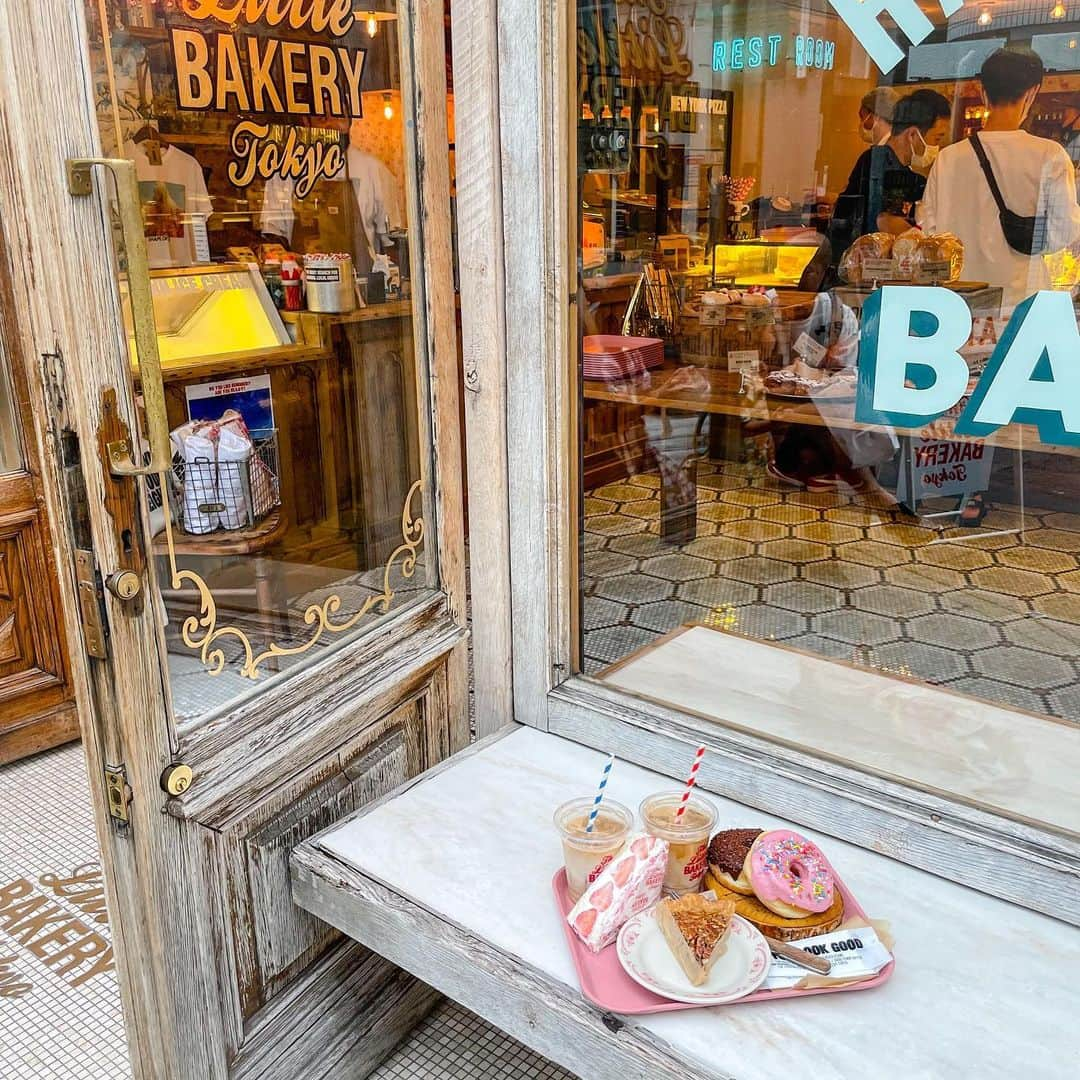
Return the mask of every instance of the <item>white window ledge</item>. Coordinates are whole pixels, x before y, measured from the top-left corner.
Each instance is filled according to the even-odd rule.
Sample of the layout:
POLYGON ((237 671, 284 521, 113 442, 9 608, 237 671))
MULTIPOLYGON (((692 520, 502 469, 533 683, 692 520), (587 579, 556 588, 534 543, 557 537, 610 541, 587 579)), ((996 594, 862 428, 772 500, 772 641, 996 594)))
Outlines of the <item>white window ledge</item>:
POLYGON ((701 625, 680 629, 622 660, 600 676, 610 685, 666 705, 920 787, 1018 820, 1080 835, 1080 730, 1077 725, 1010 709, 879 671, 817 657, 797 649, 757 641, 701 625))
MULTIPOLYGON (((887 984, 873 990, 626 1018, 604 1017, 581 996, 549 885, 562 853, 550 816, 560 801, 592 792, 606 757, 557 736, 522 727, 459 756, 296 850, 292 864, 297 902, 586 1080, 771 1079, 798 1071, 825 1078, 863 1080, 870 1076, 1057 1078, 1072 1055, 1075 972, 1080 965, 1080 935, 1071 927, 835 839, 815 836, 871 918, 888 920, 895 936, 896 971, 887 984)), ((610 796, 634 808, 647 793, 673 783, 665 777, 619 761, 609 783, 610 796)), ((721 827, 781 826, 788 823, 711 795, 719 809, 721 827)))

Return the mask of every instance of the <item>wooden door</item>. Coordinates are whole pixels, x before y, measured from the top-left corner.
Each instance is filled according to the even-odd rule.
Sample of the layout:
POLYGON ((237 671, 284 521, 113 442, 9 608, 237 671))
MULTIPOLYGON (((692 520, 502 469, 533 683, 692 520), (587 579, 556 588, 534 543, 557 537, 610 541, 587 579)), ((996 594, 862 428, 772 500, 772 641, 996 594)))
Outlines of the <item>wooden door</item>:
POLYGON ((59 588, 50 545, 50 531, 40 487, 40 472, 32 442, 27 441, 23 430, 32 431, 30 405, 19 355, 5 348, 4 320, 0 318, 0 765, 78 737, 78 725, 69 678, 65 642, 59 611, 59 588))
POLYGON ((277 1080, 364 1076, 436 999, 432 991, 293 906, 287 860, 292 846, 429 767, 468 742, 460 456, 449 216, 443 4, 403 2, 370 36, 349 3, 299 4, 283 29, 279 9, 207 0, 170 4, 13 0, 0 8, 0 218, 7 230, 0 280, 10 287, 8 328, 25 357, 44 497, 57 525, 54 537, 81 729, 88 759, 133 1067, 137 1080, 277 1080), (318 251, 338 196, 374 176, 399 199, 367 236, 392 262, 413 267, 408 293, 362 309, 281 319, 237 238, 260 250, 270 238, 318 251), (371 544, 387 507, 357 500, 358 517, 338 513, 335 491, 365 492, 378 483, 377 433, 389 419, 360 394, 337 398, 326 390, 344 361, 364 362, 367 324, 381 349, 398 332, 403 386, 390 422, 409 471, 394 544, 371 544), (289 49, 290 87, 261 95, 299 109, 316 76, 331 107, 365 71, 351 121, 262 115, 238 105, 239 79, 252 94, 250 58, 266 61, 271 81, 285 76, 262 49, 289 49), (265 174, 239 187, 245 137, 334 146, 338 131, 342 155, 307 191, 287 168, 272 199, 265 174), (234 89, 185 111, 175 97, 221 74, 200 48, 208 41, 245 59, 225 74, 234 89), (241 418, 196 411, 226 392, 241 418), (169 422, 165 401, 182 402, 189 414, 169 422), (349 67, 333 90, 324 65, 349 67), (203 68, 178 81, 177 62, 203 68), (313 10, 335 16, 314 26, 313 10))

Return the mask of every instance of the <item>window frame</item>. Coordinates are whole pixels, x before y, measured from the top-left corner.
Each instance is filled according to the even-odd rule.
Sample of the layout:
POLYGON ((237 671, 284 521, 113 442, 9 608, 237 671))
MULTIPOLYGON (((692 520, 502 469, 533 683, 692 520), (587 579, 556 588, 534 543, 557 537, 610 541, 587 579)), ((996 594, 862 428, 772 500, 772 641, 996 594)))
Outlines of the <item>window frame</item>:
POLYGON ((1069 835, 1025 823, 801 749, 795 749, 619 691, 571 671, 577 636, 578 490, 575 221, 568 212, 574 198, 574 4, 553 0, 474 0, 452 0, 459 158, 496 183, 459 185, 458 210, 486 246, 472 255, 462 246, 462 312, 504 303, 480 332, 463 319, 471 535, 477 732, 482 736, 508 722, 506 678, 511 677, 513 719, 680 778, 697 744, 709 747, 697 782, 705 788, 1034 910, 1080 925, 1080 841, 1069 835), (484 266, 485 274, 466 273, 470 258, 484 266), (480 477, 486 490, 481 501, 474 497, 480 477))

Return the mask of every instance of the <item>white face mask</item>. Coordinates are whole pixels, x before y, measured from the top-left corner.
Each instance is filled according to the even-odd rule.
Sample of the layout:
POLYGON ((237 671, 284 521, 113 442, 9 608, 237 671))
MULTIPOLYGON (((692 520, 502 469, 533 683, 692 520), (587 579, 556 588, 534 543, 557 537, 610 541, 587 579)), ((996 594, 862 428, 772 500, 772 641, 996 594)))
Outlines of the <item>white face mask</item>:
POLYGON ((868 128, 865 123, 860 124, 859 133, 861 140, 865 143, 872 144, 876 141, 874 135, 874 118, 869 116, 870 125, 868 128))
POLYGON ((926 143, 920 134, 918 139, 922 144, 922 151, 917 151, 913 145, 913 152, 910 164, 915 171, 928 172, 938 155, 940 148, 926 143))

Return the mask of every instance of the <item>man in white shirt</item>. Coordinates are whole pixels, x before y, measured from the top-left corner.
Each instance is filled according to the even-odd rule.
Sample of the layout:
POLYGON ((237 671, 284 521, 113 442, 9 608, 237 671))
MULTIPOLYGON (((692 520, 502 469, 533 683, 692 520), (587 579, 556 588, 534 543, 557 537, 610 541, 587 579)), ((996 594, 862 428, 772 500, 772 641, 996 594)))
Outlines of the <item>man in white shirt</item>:
MULTIPOLYGON (((1039 93, 1044 73, 1042 62, 1034 52, 999 49, 985 60, 979 76, 990 115, 979 137, 1007 208, 1017 215, 1037 218, 1036 235, 1042 252, 1060 251, 1080 238, 1080 215, 1073 164, 1065 150, 1055 142, 1019 130, 1039 93)), ((926 233, 952 232, 964 243, 964 278, 1003 287, 1003 309, 1010 309, 1029 296, 1050 286, 1049 272, 1041 254, 1026 255, 1010 247, 1000 224, 998 207, 970 139, 942 149, 930 171, 926 190, 916 218, 926 233)))

